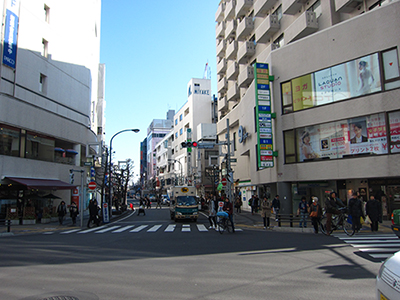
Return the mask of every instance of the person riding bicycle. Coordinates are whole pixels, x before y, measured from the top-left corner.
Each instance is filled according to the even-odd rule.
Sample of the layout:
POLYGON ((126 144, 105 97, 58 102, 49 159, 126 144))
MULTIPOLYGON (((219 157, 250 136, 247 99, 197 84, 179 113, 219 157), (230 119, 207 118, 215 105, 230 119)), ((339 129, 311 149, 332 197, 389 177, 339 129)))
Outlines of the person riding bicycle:
POLYGON ((326 225, 327 235, 330 235, 332 224, 332 214, 336 215, 340 214, 339 208, 342 207, 346 207, 342 201, 338 198, 336 197, 336 193, 331 191, 330 196, 326 201, 325 203, 326 213, 326 219, 327 217, 326 225))
POLYGON ((232 232, 236 232, 235 231, 233 220, 233 206, 231 202, 230 202, 228 198, 226 198, 225 201, 223 208, 223 210, 227 212, 229 216, 230 222, 231 220, 232 232))

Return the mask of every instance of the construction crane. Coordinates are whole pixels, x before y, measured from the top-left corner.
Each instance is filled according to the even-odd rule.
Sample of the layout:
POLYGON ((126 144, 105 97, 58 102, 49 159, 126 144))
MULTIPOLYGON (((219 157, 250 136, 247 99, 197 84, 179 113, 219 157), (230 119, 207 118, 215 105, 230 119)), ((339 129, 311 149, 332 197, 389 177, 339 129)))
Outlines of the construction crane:
POLYGON ((211 69, 208 64, 208 61, 205 66, 204 75, 203 74, 203 79, 211 79, 211 69))

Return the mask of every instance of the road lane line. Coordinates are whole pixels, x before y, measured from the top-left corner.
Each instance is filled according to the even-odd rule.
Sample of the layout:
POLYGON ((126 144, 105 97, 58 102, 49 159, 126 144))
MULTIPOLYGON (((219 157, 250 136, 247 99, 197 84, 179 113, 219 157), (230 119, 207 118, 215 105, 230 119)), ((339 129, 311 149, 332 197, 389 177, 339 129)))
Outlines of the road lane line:
POLYGON ((78 232, 76 233, 79 234, 84 234, 98 230, 107 227, 104 225, 102 226, 93 228, 78 232))
POLYGON ((147 225, 142 225, 138 227, 137 227, 130 231, 131 232, 138 232, 142 230, 147 227, 149 226, 147 225))
POLYGON ((120 227, 121 226, 111 226, 113 227, 109 227, 95 232, 96 234, 100 233, 104 233, 110 231, 111 231, 120 227))
POLYGON ((166 229, 165 228, 164 232, 173 232, 175 230, 176 226, 175 224, 171 224, 169 225, 168 225, 166 229))
POLYGON ((113 233, 119 233, 127 230, 135 226, 133 225, 128 225, 130 226, 126 226, 114 231, 111 232, 113 233))
POLYGON ((199 231, 202 232, 208 231, 208 229, 202 224, 196 224, 199 231))
POLYGON ((155 225, 148 230, 146 231, 149 232, 155 232, 163 225, 155 225))

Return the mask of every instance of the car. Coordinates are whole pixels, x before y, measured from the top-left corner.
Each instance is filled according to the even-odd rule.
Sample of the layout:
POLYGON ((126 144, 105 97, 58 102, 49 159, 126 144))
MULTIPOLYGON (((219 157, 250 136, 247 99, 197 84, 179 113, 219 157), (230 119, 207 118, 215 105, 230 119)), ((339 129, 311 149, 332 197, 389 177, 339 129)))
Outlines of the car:
POLYGON ((400 238, 400 209, 396 209, 395 211, 394 209, 391 215, 391 219, 392 223, 391 227, 394 233, 400 238))
POLYGON ((390 257, 385 260, 382 264, 376 278, 376 299, 381 300, 391 300, 400 299, 400 250, 390 257))
POLYGON ((170 204, 170 200, 168 196, 169 195, 162 195, 162 204, 164 205, 168 205, 170 204))

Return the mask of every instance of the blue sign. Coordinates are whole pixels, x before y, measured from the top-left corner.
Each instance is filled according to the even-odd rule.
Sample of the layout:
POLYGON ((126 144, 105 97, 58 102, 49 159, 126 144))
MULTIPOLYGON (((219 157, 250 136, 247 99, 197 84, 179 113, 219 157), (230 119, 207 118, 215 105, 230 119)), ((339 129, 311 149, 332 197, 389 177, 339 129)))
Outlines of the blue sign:
POLYGON ((257 89, 262 90, 269 90, 269 85, 265 84, 257 84, 257 89))
POLYGON ((260 144, 272 144, 272 139, 260 139, 260 144))
POLYGON ((271 111, 271 107, 269 106, 263 106, 259 105, 258 107, 259 111, 271 111))
POLYGON ((18 16, 11 11, 7 9, 6 11, 5 32, 4 40, 3 45, 3 64, 15 69, 16 65, 17 40, 18 20, 18 16))

